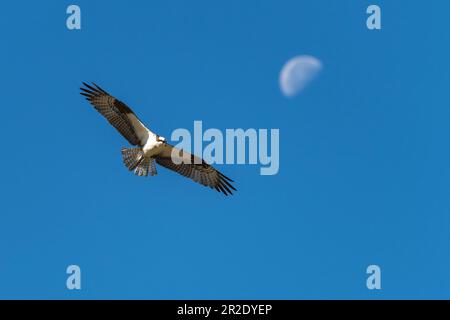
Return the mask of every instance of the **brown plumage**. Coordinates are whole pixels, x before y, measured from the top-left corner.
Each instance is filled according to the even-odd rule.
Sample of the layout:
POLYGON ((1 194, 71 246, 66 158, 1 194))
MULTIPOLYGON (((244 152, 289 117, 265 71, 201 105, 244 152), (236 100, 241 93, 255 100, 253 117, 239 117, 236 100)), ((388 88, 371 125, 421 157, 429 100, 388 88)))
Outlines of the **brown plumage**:
POLYGON ((112 96, 95 84, 92 86, 83 82, 86 88, 82 87, 80 89, 84 92, 80 92, 80 94, 86 96, 86 99, 93 105, 95 109, 103 115, 108 121, 112 125, 133 145, 143 145, 136 133, 134 128, 128 116, 129 114, 134 115, 132 110, 122 102, 112 96))
POLYGON ((196 182, 214 189, 227 195, 230 194, 234 194, 232 190, 237 191, 232 185, 233 180, 224 175, 203 160, 183 150, 179 150, 171 145, 166 144, 165 150, 155 157, 156 163, 191 179, 196 182))

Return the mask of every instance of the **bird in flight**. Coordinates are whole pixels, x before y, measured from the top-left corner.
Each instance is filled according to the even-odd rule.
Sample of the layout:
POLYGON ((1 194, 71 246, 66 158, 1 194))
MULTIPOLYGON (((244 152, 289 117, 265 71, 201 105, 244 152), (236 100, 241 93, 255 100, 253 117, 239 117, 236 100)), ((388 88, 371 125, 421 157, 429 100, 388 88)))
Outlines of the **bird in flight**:
POLYGON ((191 179, 196 182, 214 189, 226 195, 232 194, 236 190, 231 183, 234 181, 227 177, 200 158, 177 148, 167 143, 165 138, 149 130, 128 106, 111 95, 94 83, 91 85, 83 82, 84 87, 79 88, 83 91, 81 93, 93 105, 95 109, 107 119, 109 123, 119 131, 131 145, 136 146, 135 148, 122 148, 122 155, 123 161, 127 168, 139 176, 153 176, 157 174, 155 162, 164 167, 191 179))

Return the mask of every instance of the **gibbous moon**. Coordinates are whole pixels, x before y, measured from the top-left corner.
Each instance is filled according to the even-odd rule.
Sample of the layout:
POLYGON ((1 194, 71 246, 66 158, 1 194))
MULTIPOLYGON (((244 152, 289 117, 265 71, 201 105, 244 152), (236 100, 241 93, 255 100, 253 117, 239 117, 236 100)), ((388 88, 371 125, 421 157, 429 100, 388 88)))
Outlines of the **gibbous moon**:
POLYGON ((279 81, 281 90, 283 94, 287 97, 292 97, 299 93, 319 74, 322 69, 322 65, 321 61, 316 58, 312 56, 305 55, 301 55, 293 58, 286 62, 281 71, 279 81))

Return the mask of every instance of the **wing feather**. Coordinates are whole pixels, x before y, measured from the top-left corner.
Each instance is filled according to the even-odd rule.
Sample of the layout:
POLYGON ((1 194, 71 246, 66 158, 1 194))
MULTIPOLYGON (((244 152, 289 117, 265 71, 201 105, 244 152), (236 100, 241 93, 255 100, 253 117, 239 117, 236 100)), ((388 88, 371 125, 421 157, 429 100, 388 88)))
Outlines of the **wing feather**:
POLYGON ((91 85, 83 82, 84 87, 79 88, 82 90, 81 95, 85 96, 88 101, 93 105, 96 110, 106 118, 109 123, 113 126, 128 140, 130 144, 135 145, 143 146, 148 138, 148 130, 137 117, 131 109, 125 104, 109 94, 104 90, 94 83, 91 85))
POLYGON ((203 185, 214 189, 227 195, 231 195, 236 190, 230 182, 235 182, 224 175, 200 158, 189 153, 174 147, 167 143, 161 153, 154 158, 159 165, 176 172, 194 181, 203 185))

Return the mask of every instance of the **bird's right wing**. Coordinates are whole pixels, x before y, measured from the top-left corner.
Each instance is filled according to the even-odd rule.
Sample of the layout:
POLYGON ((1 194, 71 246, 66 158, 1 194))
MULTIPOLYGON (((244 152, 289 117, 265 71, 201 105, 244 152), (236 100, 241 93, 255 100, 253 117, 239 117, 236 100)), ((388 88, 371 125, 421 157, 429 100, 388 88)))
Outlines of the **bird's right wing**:
POLYGON ((86 98, 94 107, 98 111, 106 118, 111 125, 112 125, 133 145, 143 146, 147 140, 149 135, 148 130, 137 117, 131 109, 125 104, 109 94, 94 83, 92 86, 83 82, 84 87, 79 88, 84 92, 80 92, 80 94, 86 96, 86 98))
POLYGON ((179 149, 169 144, 165 144, 163 151, 155 157, 156 162, 160 165, 165 167, 193 180, 194 181, 214 189, 227 195, 234 193, 230 190, 236 190, 232 185, 233 180, 227 177, 207 163, 202 159, 182 150, 179 149))

